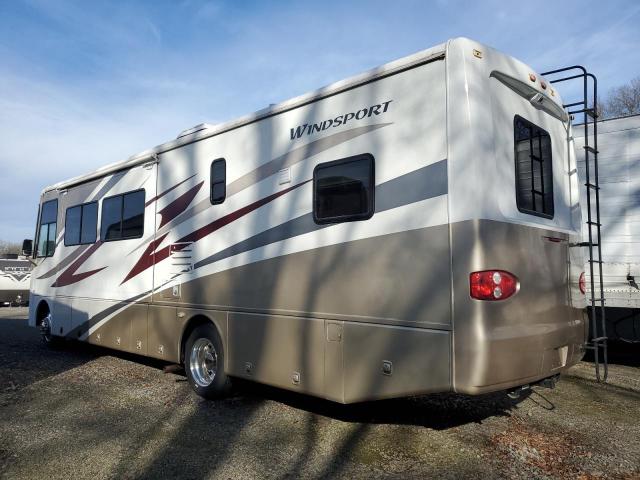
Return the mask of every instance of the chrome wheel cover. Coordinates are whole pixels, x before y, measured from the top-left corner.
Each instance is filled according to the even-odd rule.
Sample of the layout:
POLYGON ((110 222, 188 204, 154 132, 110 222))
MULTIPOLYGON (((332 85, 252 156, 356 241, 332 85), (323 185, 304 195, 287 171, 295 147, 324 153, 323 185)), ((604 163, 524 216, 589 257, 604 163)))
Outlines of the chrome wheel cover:
POLYGON ((197 385, 204 387, 211 385, 215 378, 217 370, 218 360, 217 352, 212 342, 206 338, 199 338, 192 345, 189 357, 189 368, 192 377, 197 385))
POLYGON ((51 331, 52 323, 52 316, 49 312, 46 317, 43 318, 40 328, 42 337, 45 343, 50 343, 52 339, 51 331))

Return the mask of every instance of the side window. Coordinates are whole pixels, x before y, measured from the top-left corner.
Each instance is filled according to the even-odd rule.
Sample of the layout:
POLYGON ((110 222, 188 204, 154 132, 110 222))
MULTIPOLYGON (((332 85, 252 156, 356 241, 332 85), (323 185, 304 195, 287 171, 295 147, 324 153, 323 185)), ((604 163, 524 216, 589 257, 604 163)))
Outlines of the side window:
POLYGON ((220 159, 214 160, 211 165, 210 178, 210 198, 211 204, 219 204, 223 203, 226 197, 226 163, 225 159, 221 158, 220 159))
POLYGON ((46 202, 42 205, 38 232, 37 249, 37 257, 48 257, 53 256, 56 244, 57 226, 58 200, 54 199, 46 202))
POLYGON ((516 183, 516 201, 518 210, 524 213, 549 218, 554 218, 553 179, 551 144, 550 135, 543 129, 516 115, 514 122, 515 161, 516 183))
POLYGON ((313 175, 313 212, 315 223, 337 223, 358 220, 364 220, 370 218, 374 212, 374 157, 369 154, 363 154, 317 165, 313 175))
POLYGON ((91 244, 96 241, 97 219, 98 209, 96 201, 89 203, 70 207, 66 210, 65 219, 65 231, 64 240, 65 246, 70 246, 84 244, 91 244))
POLYGON ((101 234, 101 240, 108 241, 139 238, 143 235, 144 229, 145 190, 136 191, 110 197, 103 200, 102 205, 101 234))

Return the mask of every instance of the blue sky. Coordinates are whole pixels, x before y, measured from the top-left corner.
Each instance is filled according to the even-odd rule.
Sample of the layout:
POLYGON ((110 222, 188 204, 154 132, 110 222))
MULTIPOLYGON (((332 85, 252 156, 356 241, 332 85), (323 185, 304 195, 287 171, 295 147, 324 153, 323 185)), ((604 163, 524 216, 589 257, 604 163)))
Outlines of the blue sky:
POLYGON ((44 186, 114 162, 175 137, 182 130, 203 122, 216 123, 248 113, 458 36, 465 36, 484 42, 526 62, 538 71, 576 63, 585 65, 598 76, 603 92, 640 74, 640 1, 553 1, 517 2, 495 1, 378 1, 272 2, 190 0, 134 2, 118 1, 0 0, 0 239, 16 241, 33 236, 39 193, 44 186))

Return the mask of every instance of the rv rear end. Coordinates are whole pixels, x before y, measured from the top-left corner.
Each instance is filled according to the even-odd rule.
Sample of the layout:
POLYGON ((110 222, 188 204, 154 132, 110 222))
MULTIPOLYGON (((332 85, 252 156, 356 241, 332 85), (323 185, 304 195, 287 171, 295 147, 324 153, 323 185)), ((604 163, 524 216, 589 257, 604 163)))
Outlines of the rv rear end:
POLYGON ((569 120, 563 110, 560 96, 553 86, 528 66, 512 58, 466 39, 458 39, 448 43, 447 56, 448 99, 447 125, 448 133, 449 208, 451 239, 453 353, 452 386, 455 391, 472 394, 521 386, 553 376, 577 362, 583 356, 587 327, 584 313, 585 299, 579 285, 583 265, 579 246, 581 222, 577 173, 569 120))

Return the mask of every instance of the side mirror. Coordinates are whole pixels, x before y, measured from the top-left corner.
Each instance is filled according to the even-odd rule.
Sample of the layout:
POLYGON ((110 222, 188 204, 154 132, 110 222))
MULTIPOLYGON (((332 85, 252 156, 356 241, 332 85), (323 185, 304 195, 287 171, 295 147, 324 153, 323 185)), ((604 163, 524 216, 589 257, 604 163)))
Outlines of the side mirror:
POLYGON ((30 257, 32 255, 33 251, 33 240, 29 239, 25 239, 24 241, 23 239, 22 250, 22 255, 26 257, 30 257))

